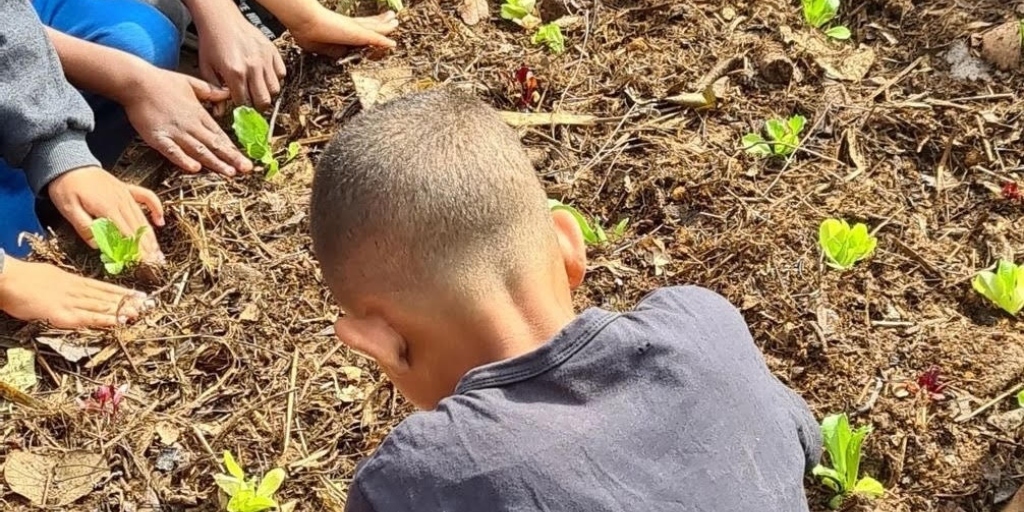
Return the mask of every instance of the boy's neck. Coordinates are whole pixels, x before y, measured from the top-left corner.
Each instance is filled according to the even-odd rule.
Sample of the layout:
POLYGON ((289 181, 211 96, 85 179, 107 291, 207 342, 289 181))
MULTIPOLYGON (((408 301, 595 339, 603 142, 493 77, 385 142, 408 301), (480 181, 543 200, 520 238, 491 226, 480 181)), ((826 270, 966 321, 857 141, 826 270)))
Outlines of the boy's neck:
POLYGON ((473 368, 521 356, 536 350, 548 342, 576 317, 568 287, 523 286, 515 290, 499 291, 488 295, 486 299, 473 301, 453 306, 445 316, 449 321, 436 323, 437 329, 429 339, 435 340, 421 350, 439 373, 444 373, 453 385, 473 368))

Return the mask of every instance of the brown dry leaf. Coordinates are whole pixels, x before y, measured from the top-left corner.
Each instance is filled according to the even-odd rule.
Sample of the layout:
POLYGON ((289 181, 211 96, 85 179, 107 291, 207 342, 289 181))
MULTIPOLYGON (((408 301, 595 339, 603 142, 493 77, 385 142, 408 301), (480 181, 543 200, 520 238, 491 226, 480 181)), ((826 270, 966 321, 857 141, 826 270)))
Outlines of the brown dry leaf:
POLYGON ((364 399, 366 395, 364 391, 359 387, 354 385, 348 385, 340 390, 338 394, 338 399, 344 403, 352 403, 364 399))
POLYGON ((259 306, 254 302, 252 302, 245 306, 245 307, 239 316, 239 319, 243 321, 256 321, 259 317, 259 306))
POLYGON ((489 8, 487 0, 462 0, 458 8, 460 16, 466 25, 473 26, 477 24, 481 21, 489 18, 489 8))
POLYGON ((91 357, 99 352, 101 348, 80 345, 68 340, 58 338, 44 337, 37 337, 36 341, 50 348, 65 359, 70 362, 74 363, 86 358, 91 357))
POLYGON ((816 33, 807 34, 802 32, 795 32, 786 25, 779 28, 783 40, 794 45, 798 51, 810 55, 817 65, 824 70, 828 78, 857 82, 863 80, 873 65, 876 58, 876 53, 872 48, 864 46, 855 49, 849 45, 841 45, 828 42, 820 35, 816 33))
POLYGON ((353 366, 344 366, 340 368, 348 381, 359 381, 364 373, 361 368, 353 366))
POLYGON ((502 111, 499 114, 504 122, 509 125, 515 127, 525 127, 551 125, 582 125, 589 126, 594 124, 597 120, 596 116, 561 113, 542 113, 502 111))
POLYGON ((1002 70, 1015 70, 1020 68, 1022 55, 1021 23, 1016 21, 1012 21, 1003 24, 985 33, 982 37, 982 47, 981 54, 984 59, 1002 70))
POLYGON ((365 109, 369 109, 378 104, 385 103, 400 96, 413 92, 422 88, 420 83, 415 79, 413 71, 410 67, 400 66, 384 68, 366 67, 355 69, 350 73, 356 93, 361 105, 365 109))
POLYGON ((166 446, 170 446, 177 442, 180 439, 181 431, 177 426, 165 421, 161 421, 155 425, 155 432, 161 443, 166 446))
POLYGON ((4 468, 4 478, 11 490, 24 497, 37 506, 66 506, 89 494, 98 483, 105 479, 110 470, 102 455, 84 451, 72 451, 59 456, 40 455, 22 451, 15 451, 8 455, 4 468))

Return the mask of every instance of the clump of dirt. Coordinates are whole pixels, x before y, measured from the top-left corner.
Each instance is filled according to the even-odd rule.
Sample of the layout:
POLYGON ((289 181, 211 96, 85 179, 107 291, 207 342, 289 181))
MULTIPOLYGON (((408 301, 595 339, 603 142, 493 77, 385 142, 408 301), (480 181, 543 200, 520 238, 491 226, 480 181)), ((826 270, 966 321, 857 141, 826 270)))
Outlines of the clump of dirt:
MULTIPOLYGON (((851 42, 827 42, 803 23, 797 2, 566 0, 562 7, 581 22, 566 29, 567 53, 557 57, 534 45, 520 27, 497 19, 498 3, 490 2, 491 19, 466 27, 456 5, 425 0, 410 2, 397 35, 400 47, 390 55, 356 54, 339 64, 288 50, 290 81, 280 108, 276 136, 301 142, 311 151, 271 181, 171 174, 153 184, 167 204, 169 224, 159 235, 170 264, 154 292, 162 305, 139 323, 114 332, 62 333, 8 323, 0 345, 31 344, 36 336, 65 337, 102 350, 83 363, 70 363, 40 345, 40 384, 35 393, 48 407, 2 416, 0 458, 15 450, 85 450, 104 454, 111 476, 78 506, 88 509, 212 505, 219 453, 230 448, 256 475, 278 465, 289 470, 280 498, 302 510, 340 510, 354 468, 411 409, 372 364, 340 346, 330 331, 338 312, 324 288, 307 235, 309 182, 318 149, 360 106, 349 72, 367 65, 411 69, 418 83, 466 86, 503 111, 522 109, 523 88, 512 78, 524 64, 538 80, 537 99, 527 110, 596 115, 591 125, 539 125, 519 128, 550 194, 609 224, 628 216, 632 225, 622 240, 590 250, 591 270, 576 305, 627 309, 654 287, 693 282, 721 292, 742 310, 774 374, 805 397, 818 417, 845 410, 855 423, 875 425, 864 449, 864 471, 886 485, 886 497, 859 507, 881 511, 993 510, 1008 499, 1024 471, 1019 429, 990 419, 1016 408, 1010 394, 1024 377, 1022 320, 1001 313, 971 291, 970 278, 1000 258, 1022 261, 1024 204, 1000 193, 1005 184, 1020 184, 1024 173, 1024 77, 992 69, 989 82, 955 78, 970 51, 971 26, 995 23, 1012 14, 1005 2, 875 0, 845 3, 839 20, 855 34, 851 42), (867 223, 880 239, 875 255, 844 274, 823 266, 816 240, 818 225, 828 216, 867 223), (807 116, 807 130, 793 159, 765 161, 743 153, 739 139, 772 117, 807 116), (99 383, 132 383, 123 413, 113 418, 82 414, 71 404, 99 383), (693 108, 665 99, 695 91, 722 63, 731 64, 715 81, 716 108, 693 108), (874 56, 856 63, 864 79, 831 76, 840 69, 811 51, 824 43, 830 54, 874 56), (759 69, 758 56, 782 52, 794 67, 767 81, 759 69), (945 379, 940 398, 907 385, 935 367, 945 379)), ((50 257, 95 276, 101 271, 93 253, 65 248, 50 257)), ((825 511, 828 496, 822 485, 807 479, 813 511, 825 511)), ((4 510, 30 509, 24 500, 0 488, 4 510)), ((145 154, 137 151, 126 158, 129 175, 145 154)))

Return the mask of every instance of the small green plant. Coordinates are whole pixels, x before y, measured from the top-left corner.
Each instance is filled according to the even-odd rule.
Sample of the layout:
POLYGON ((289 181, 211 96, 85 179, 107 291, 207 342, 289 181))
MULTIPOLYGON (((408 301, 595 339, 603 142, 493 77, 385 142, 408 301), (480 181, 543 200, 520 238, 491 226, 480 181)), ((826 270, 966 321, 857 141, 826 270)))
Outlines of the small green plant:
POLYGON ((820 464, 813 469, 813 474, 821 479, 824 484, 837 493, 829 502, 829 506, 834 509, 839 507, 848 496, 855 494, 874 499, 884 495, 884 488, 881 483, 869 476, 859 477, 862 444, 867 435, 872 431, 871 426, 863 426, 852 432, 846 414, 826 416, 821 425, 826 450, 832 467, 828 468, 820 464))
POLYGON ((877 245, 877 238, 869 233, 866 225, 861 223, 855 224, 852 228, 845 220, 835 219, 825 219, 819 229, 819 243, 830 267, 840 270, 848 270, 857 262, 869 257, 874 251, 877 245))
POLYGON ((101 260, 107 273, 113 275, 121 274, 125 269, 138 263, 141 258, 139 243, 147 227, 142 225, 133 236, 129 237, 124 236, 115 224, 107 218, 98 218, 91 223, 90 230, 97 245, 101 252, 101 260))
POLYGON ((621 220, 610 229, 610 234, 595 221, 592 225, 583 214, 576 209, 557 200, 549 199, 549 208, 552 210, 562 210, 566 211, 572 215, 581 229, 585 242, 589 245, 600 245, 617 239, 622 237, 628 227, 629 219, 625 218, 621 220))
POLYGON ((1024 390, 1021 390, 1016 396, 1018 404, 1019 407, 1024 408, 1024 390))
POLYGON ((270 471, 260 481, 255 477, 247 480, 241 467, 235 460, 230 451, 225 451, 223 455, 223 463, 229 474, 214 474, 214 479, 219 488, 230 497, 226 507, 227 512, 259 512, 278 507, 277 502, 272 498, 283 482, 286 475, 283 469, 279 468, 270 471))
POLYGON ((800 142, 800 135, 806 124, 806 118, 799 115, 791 116, 788 120, 776 119, 767 120, 765 128, 770 140, 766 140, 758 133, 749 133, 742 138, 743 149, 753 155, 763 157, 777 156, 784 157, 793 154, 800 142))
POLYGON ((1011 315, 1015 315, 1024 308, 1024 266, 1019 266, 1010 261, 1000 260, 997 266, 996 272, 986 271, 979 272, 972 282, 973 288, 980 294, 985 297, 1011 315))
MULTIPOLYGON (((806 22, 816 28, 821 29, 837 16, 840 5, 840 0, 802 0, 803 14, 806 22)), ((831 38, 839 40, 845 40, 851 38, 851 31, 846 27, 841 25, 837 25, 824 30, 825 35, 831 38)))
POLYGON ((513 22, 531 31, 542 23, 536 11, 536 0, 505 0, 501 7, 500 13, 502 18, 513 22))
MULTIPOLYGON (((265 179, 269 180, 278 174, 281 163, 274 155, 270 140, 270 126, 259 112, 248 106, 236 107, 233 113, 234 121, 232 127, 238 139, 249 158, 264 165, 266 169, 265 179)), ((301 148, 297 142, 293 142, 288 145, 286 152, 286 157, 283 163, 286 164, 297 156, 301 148)))
POLYGON ((565 41, 560 26, 555 23, 548 23, 538 28, 532 37, 531 42, 536 45, 545 44, 554 54, 562 54, 565 50, 565 41))
POLYGON ((384 0, 380 2, 385 5, 391 10, 396 12, 400 12, 404 9, 404 5, 402 0, 384 0))

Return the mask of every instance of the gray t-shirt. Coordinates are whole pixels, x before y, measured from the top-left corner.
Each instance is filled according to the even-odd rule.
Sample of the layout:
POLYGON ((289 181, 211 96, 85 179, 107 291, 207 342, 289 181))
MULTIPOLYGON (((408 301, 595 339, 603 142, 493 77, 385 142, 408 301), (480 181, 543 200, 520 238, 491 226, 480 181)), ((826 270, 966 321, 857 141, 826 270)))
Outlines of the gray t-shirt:
POLYGON ((617 314, 597 309, 586 310, 542 348, 523 356, 474 369, 461 380, 454 395, 441 401, 435 410, 415 413, 399 425, 358 469, 348 497, 346 512, 645 511, 753 511, 792 512, 808 510, 802 477, 820 459, 821 433, 805 402, 771 375, 739 312, 721 296, 698 287, 672 287, 652 292, 630 313, 617 314))

